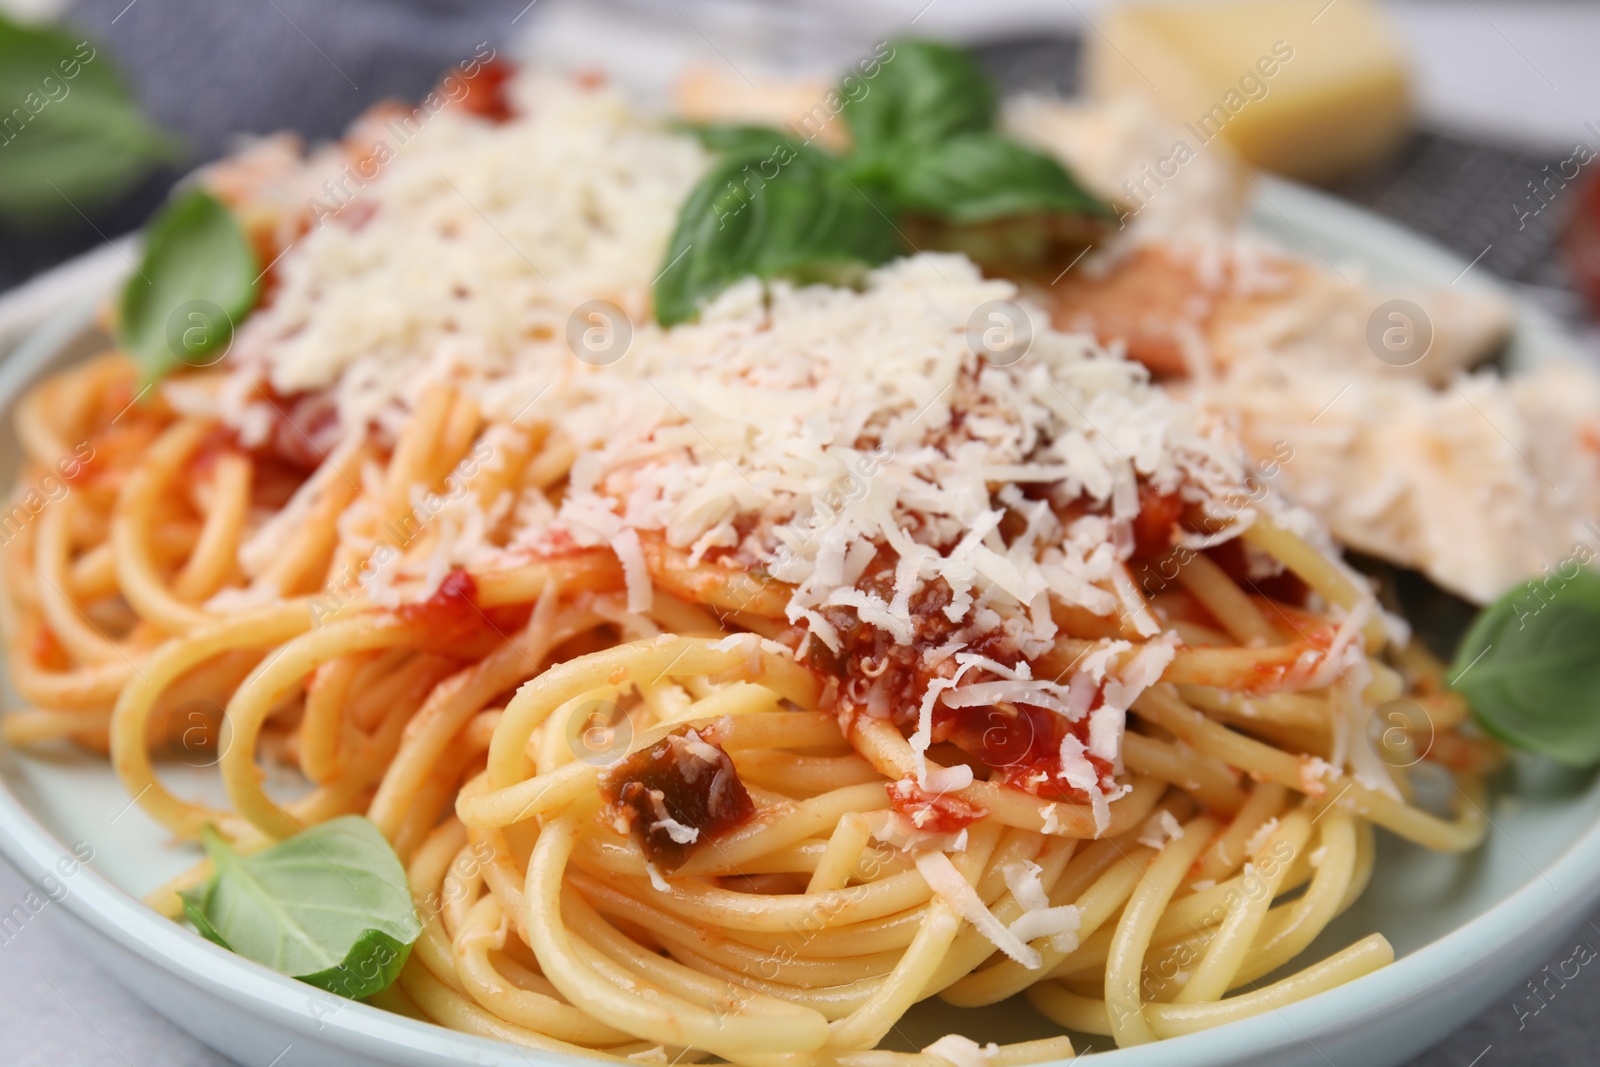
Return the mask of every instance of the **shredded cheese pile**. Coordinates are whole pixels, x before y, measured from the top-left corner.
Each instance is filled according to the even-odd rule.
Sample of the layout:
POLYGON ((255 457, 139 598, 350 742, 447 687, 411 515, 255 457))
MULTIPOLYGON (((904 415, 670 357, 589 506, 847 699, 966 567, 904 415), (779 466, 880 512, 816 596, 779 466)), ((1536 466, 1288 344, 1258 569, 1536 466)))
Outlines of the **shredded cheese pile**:
MULTIPOLYGON (((694 325, 639 331, 629 356, 606 373, 585 375, 533 405, 534 416, 556 418, 581 450, 555 528, 581 545, 612 545, 629 529, 656 533, 697 559, 713 548, 731 549, 796 587, 789 614, 836 650, 837 636, 817 608, 844 605, 904 645, 916 637, 909 599, 922 584, 940 578, 955 594, 945 616, 984 632, 1008 626, 1026 655, 1038 655, 1055 636, 1047 597, 1109 616, 1123 605, 1106 586, 1131 548, 1140 479, 1204 504, 1241 490, 1244 474, 1236 447, 1217 423, 1150 384, 1142 367, 1103 350, 1089 337, 1059 333, 1006 282, 986 279, 964 257, 926 255, 899 260, 872 273, 862 291, 743 282, 722 295, 694 325), (1031 322, 1034 340, 1027 357, 1008 366, 990 365, 968 345, 967 323, 992 301, 1004 301, 1031 322), (855 582, 884 547, 897 557, 893 596, 886 599, 856 588, 855 582), (1079 499, 1100 511, 1063 523, 1027 486, 1049 488, 1059 502, 1079 499), (1009 510, 1024 526, 1007 541, 999 529, 1009 510)), ((549 532, 530 528, 530 547, 549 532)))
MULTIPOLYGON (((423 393, 447 382, 471 396, 491 422, 544 425, 576 458, 559 501, 530 488, 484 507, 468 492, 429 510, 445 533, 428 561, 391 559, 365 582, 377 603, 428 596, 451 567, 494 568, 574 545, 611 548, 624 566, 630 612, 648 611, 652 595, 643 539, 658 539, 712 565, 762 569, 795 588, 788 617, 834 651, 842 645, 823 609, 846 608, 902 646, 919 639, 911 601, 930 582, 949 586, 948 639, 935 653, 960 667, 927 691, 913 743, 924 788, 932 709, 1019 700, 1081 721, 1099 690, 1085 744, 1069 734, 1060 756, 1066 781, 1088 793, 1103 827, 1110 800, 1087 756, 1119 762, 1125 710, 1170 662, 1175 646, 1138 602, 1125 569, 1143 484, 1205 508, 1232 528, 1249 522, 1243 453, 1218 418, 1153 386, 1144 368, 1082 335, 1060 332, 1007 281, 987 279, 961 255, 916 255, 873 270, 860 290, 748 280, 723 292, 695 323, 664 330, 648 318, 648 294, 681 201, 706 162, 694 141, 632 112, 614 94, 523 75, 514 89, 521 116, 501 125, 442 112, 361 193, 371 203, 355 220, 327 222, 282 257, 277 295, 242 331, 221 410, 247 442, 263 438, 264 404, 247 399, 263 383, 281 395, 325 392, 335 402, 344 447, 368 434, 398 434, 423 393), (1025 661, 1049 649, 1057 635, 1050 600, 1108 617, 1126 610, 1148 643, 1119 670, 1126 643, 1106 643, 1063 683, 1031 677, 1025 661), (623 353, 601 366, 568 350, 567 321, 578 304, 600 297, 617 301, 632 318, 623 353), (998 312, 1033 340, 1022 359, 990 359, 973 348, 998 312), (966 651, 974 641, 1000 632, 1021 658, 1014 668, 966 651), (861 585, 879 553, 894 566, 886 596, 861 585)), ((1026 923, 1031 932, 1070 933, 1065 914, 1026 923)), ((482 442, 493 465, 504 425, 482 442)))
POLYGON ((397 434, 422 392, 440 380, 534 382, 529 368, 547 368, 567 359, 567 322, 578 303, 597 298, 612 300, 638 322, 648 315, 650 287, 683 199, 708 162, 696 142, 634 112, 617 92, 527 73, 510 82, 515 116, 498 125, 448 106, 413 132, 396 122, 362 124, 363 139, 386 146, 359 175, 376 173, 347 200, 325 194, 309 205, 317 224, 274 265, 279 282, 270 304, 247 321, 236 344, 235 362, 243 369, 233 419, 260 434, 272 410, 243 400, 256 381, 264 381, 280 394, 330 389, 346 426, 375 420, 397 434))
MULTIPOLYGON (((1116 594, 1139 506, 1139 481, 1209 506, 1241 490, 1244 476, 1236 447, 1217 423, 1150 384, 1143 368, 1102 349, 1088 336, 1059 333, 1006 282, 986 279, 962 256, 918 256, 873 271, 862 291, 746 282, 726 292, 692 325, 639 331, 633 351, 609 373, 587 375, 534 406, 574 436, 580 451, 567 496, 551 524, 527 527, 517 547, 538 548, 556 538, 616 549, 630 580, 630 603, 648 605, 649 586, 634 538, 644 531, 700 558, 716 547, 795 586, 788 617, 836 652, 841 640, 821 609, 844 607, 905 646, 920 638, 911 600, 929 582, 942 581, 954 595, 944 613, 954 632, 940 652, 960 665, 954 677, 928 689, 912 744, 919 754, 928 748, 935 700, 953 707, 1016 699, 1082 719, 1102 685, 1104 704, 1092 713, 1089 752, 1115 760, 1127 706, 1171 661, 1172 644, 1154 640, 1117 675, 1107 671, 1121 644, 1089 660, 1074 683, 1061 684, 961 651, 979 638, 1001 630, 1024 659, 1042 655, 1057 637, 1050 599, 1109 617, 1133 602, 1116 594), (1029 317, 1034 342, 1025 358, 1004 366, 988 363, 969 344, 968 324, 996 300, 1029 317), (862 588, 859 581, 881 551, 892 553, 893 589, 886 595, 862 588), (974 686, 970 701, 956 687, 977 668, 997 679, 974 686), (1064 522, 1053 508, 1074 499, 1092 512, 1064 522), (1029 497, 1029 487, 1048 488, 1051 500, 1029 497), (1008 511, 1018 532, 1001 537, 1008 511)), ((1159 626, 1141 615, 1140 628, 1153 639, 1159 626)), ((1089 789, 1099 814, 1108 799, 1089 789)))

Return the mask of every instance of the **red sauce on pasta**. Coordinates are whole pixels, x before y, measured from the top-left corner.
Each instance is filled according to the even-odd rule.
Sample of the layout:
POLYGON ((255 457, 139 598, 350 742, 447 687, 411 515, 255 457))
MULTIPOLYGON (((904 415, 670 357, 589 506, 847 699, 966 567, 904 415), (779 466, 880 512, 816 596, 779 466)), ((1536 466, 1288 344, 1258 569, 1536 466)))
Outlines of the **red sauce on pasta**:
POLYGON ((754 804, 725 751, 715 741, 713 731, 698 732, 686 726, 621 762, 602 779, 602 788, 650 862, 666 870, 676 870, 699 848, 741 825, 754 816, 754 804))
MULTIPOLYGON (((909 644, 899 644, 881 628, 861 623, 855 608, 823 608, 820 612, 840 637, 837 653, 812 636, 807 642, 804 658, 819 673, 837 680, 834 708, 846 729, 855 715, 884 713, 907 734, 916 729, 919 709, 930 682, 952 677, 960 665, 942 650, 964 629, 944 615, 953 594, 943 581, 927 582, 908 602, 914 637, 909 644)), ((939 705, 932 712, 932 742, 948 742, 995 772, 1008 786, 1045 798, 1086 802, 1086 792, 1062 780, 1060 746, 1069 729, 1086 742, 1087 717, 1074 724, 1048 708, 1010 703, 955 709, 939 705)), ((1138 489, 1140 510, 1133 523, 1133 559, 1156 560, 1171 550, 1175 532, 1182 528, 1186 505, 1178 492, 1163 492, 1141 479, 1138 489)), ((888 603, 893 601, 896 554, 882 547, 856 586, 888 603)), ((967 640, 960 651, 976 654, 1012 669, 1023 660, 1006 634, 994 632, 967 640)), ((959 828, 966 816, 948 811, 926 794, 894 804, 904 814, 922 811, 924 820, 959 828)), ((1086 756, 1106 788, 1112 784, 1112 764, 1102 758, 1086 756)), ((997 675, 977 668, 964 676, 964 682, 993 681, 997 675)), ((1088 711, 1101 704, 1101 694, 1096 691, 1088 711)), ((1077 500, 1065 508, 1069 514, 1082 508, 1077 500)))
POLYGON ((1138 489, 1140 510, 1133 522, 1134 549, 1132 557, 1136 560, 1146 560, 1159 557, 1172 548, 1173 534, 1181 522, 1186 504, 1177 492, 1162 493, 1146 482, 1140 481, 1138 489))
MULTIPOLYGON (((952 597, 947 584, 937 581, 928 583, 909 601, 915 636, 910 644, 897 644, 886 631, 860 622, 853 608, 823 608, 822 613, 840 635, 841 649, 835 654, 814 637, 807 642, 806 661, 820 673, 838 679, 834 709, 846 728, 857 714, 870 714, 873 706, 885 708, 892 722, 907 734, 916 729, 922 699, 933 680, 952 678, 959 666, 953 656, 940 657, 940 651, 960 629, 943 614, 952 597)), ((949 742, 994 771, 1007 785, 1041 797, 1087 802, 1087 795, 1060 779, 1060 744, 1070 726, 1057 712, 1031 705, 1007 703, 967 708, 935 707, 932 714, 932 742, 949 742)), ((1013 669, 1022 659, 1004 633, 997 632, 973 639, 964 649, 1013 669)), ((880 549, 880 561, 856 584, 888 600, 893 594, 894 555, 880 549)), ((995 674, 979 669, 969 671, 963 683, 995 680, 995 674)), ((1110 763, 1090 757, 1103 782, 1109 782, 1110 763)), ((938 812, 941 825, 961 822, 938 812)), ((1075 726, 1081 740, 1086 721, 1075 726)), ((1101 701, 1097 692, 1090 709, 1101 701)))
POLYGON ((303 394, 291 397, 267 396, 275 413, 272 419, 270 434, 262 450, 272 457, 295 469, 306 472, 314 471, 327 460, 327 454, 337 435, 337 410, 331 398, 325 394, 303 394))
POLYGON ((423 624, 442 644, 469 636, 490 622, 476 602, 477 585, 470 573, 458 568, 450 572, 441 582, 437 590, 425 601, 403 604, 396 610, 402 619, 423 624))
POLYGON ((908 818, 915 828, 928 833, 954 834, 988 816, 988 811, 953 793, 931 793, 919 787, 910 779, 885 784, 891 806, 895 811, 908 818))
POLYGON ((1234 539, 1214 546, 1206 550, 1206 555, 1222 569, 1243 590, 1286 604, 1304 607, 1307 602, 1310 590, 1303 580, 1287 569, 1273 575, 1251 577, 1251 570, 1244 542, 1234 539))
MULTIPOLYGON (((934 714, 933 740, 950 742, 985 765, 999 772, 1002 780, 1013 788, 1045 798, 1083 802, 1088 799, 1084 791, 1070 786, 1057 775, 1061 772, 1060 745, 1070 729, 1085 741, 1086 720, 1074 725, 1056 712, 1030 705, 1008 703, 959 709, 938 708, 934 714)), ((1086 756, 1104 784, 1112 775, 1112 763, 1093 756, 1086 756)), ((1094 704, 1101 702, 1097 693, 1094 704)))
POLYGON ((506 122, 514 115, 506 85, 516 71, 511 64, 498 60, 491 60, 481 64, 475 74, 465 77, 467 91, 461 99, 461 106, 469 112, 496 122, 506 122))

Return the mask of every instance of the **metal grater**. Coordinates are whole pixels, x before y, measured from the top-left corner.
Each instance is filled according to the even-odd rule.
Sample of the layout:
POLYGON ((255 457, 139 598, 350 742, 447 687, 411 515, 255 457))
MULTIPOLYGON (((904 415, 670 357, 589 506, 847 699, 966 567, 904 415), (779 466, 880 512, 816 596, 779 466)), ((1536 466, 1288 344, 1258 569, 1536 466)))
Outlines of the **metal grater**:
POLYGON ((1376 172, 1335 187, 1333 191, 1420 232, 1471 260, 1482 254, 1479 264, 1506 279, 1531 285, 1565 289, 1570 283, 1556 244, 1567 215, 1577 200, 1572 189, 1556 190, 1547 207, 1535 196, 1531 186, 1553 172, 1563 156, 1552 157, 1436 130, 1415 130, 1397 155, 1376 172))

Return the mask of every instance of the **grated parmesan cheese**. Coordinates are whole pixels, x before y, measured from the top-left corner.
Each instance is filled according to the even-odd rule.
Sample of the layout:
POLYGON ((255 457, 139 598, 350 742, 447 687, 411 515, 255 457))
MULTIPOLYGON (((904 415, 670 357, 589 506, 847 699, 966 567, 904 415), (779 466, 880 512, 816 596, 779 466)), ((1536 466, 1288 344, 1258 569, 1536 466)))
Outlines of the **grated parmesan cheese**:
POLYGON ((1267 841, 1278 828, 1280 821, 1276 818, 1272 818, 1260 826, 1245 843, 1245 853, 1249 856, 1255 856, 1265 845, 1267 841))
POLYGON ((659 892, 666 893, 671 892, 671 887, 655 864, 647 860, 645 866, 652 888, 659 892))
POLYGON ((1002 870, 1004 881, 1013 898, 1023 910, 1023 914, 1013 921, 1007 929, 1024 943, 1048 936, 1052 948, 1059 952, 1071 952, 1078 946, 1077 935, 1081 922, 1080 910, 1074 905, 1051 906, 1040 877, 1042 870, 1039 865, 1030 861, 1018 861, 1006 865, 1002 870))
POLYGON ((992 1067, 994 1057, 999 1053, 999 1047, 994 1041, 982 1047, 971 1039, 960 1034, 947 1034, 922 1049, 923 1054, 941 1058, 956 1067, 992 1067))
MULTIPOLYGON (((650 831, 664 831, 673 842, 680 845, 694 844, 699 838, 700 833, 698 828, 686 825, 671 816, 665 805, 664 794, 659 790, 652 789, 648 793, 656 819, 648 825, 650 831)), ((696 758, 696 764, 710 763, 715 766, 719 761, 719 755, 714 748, 709 761, 697 752, 692 753, 696 758)), ((701 741, 692 729, 688 734, 688 739, 704 748, 710 748, 701 741)), ((686 772, 686 776, 691 781, 700 775, 697 768, 686 772)))
POLYGON ((974 777, 972 768, 965 764, 955 764, 948 767, 939 768, 927 774, 925 788, 929 793, 940 794, 961 790, 972 784, 974 777))
POLYGON ((870 835, 875 839, 900 851, 931 850, 942 852, 965 852, 969 837, 968 830, 964 828, 954 833, 938 833, 922 830, 908 817, 894 810, 881 809, 864 813, 870 835))
POLYGON ((932 891, 963 919, 974 927, 998 949, 1014 961, 1031 970, 1042 967, 1042 960, 1038 952, 1015 935, 989 910, 970 883, 958 871, 947 855, 938 851, 921 851, 914 854, 915 865, 932 891))
POLYGON ((616 91, 583 87, 568 79, 525 72, 510 83, 517 114, 499 125, 447 108, 404 140, 398 128, 384 133, 393 155, 344 210, 308 233, 277 262, 275 299, 242 326, 233 356, 239 367, 281 394, 330 389, 344 426, 376 423, 397 431, 420 397, 437 382, 500 379, 496 392, 520 394, 522 404, 550 380, 552 370, 570 364, 566 338, 568 319, 580 302, 600 298, 612 300, 637 322, 646 318, 650 289, 682 200, 707 163, 697 142, 633 111, 616 91))
POLYGON ((699 839, 699 832, 698 828, 687 826, 670 817, 651 822, 649 829, 653 831, 665 831, 673 842, 682 845, 694 844, 699 839))
POLYGON ((1185 831, 1170 811, 1163 810, 1147 819, 1137 840, 1138 844, 1159 850, 1165 847, 1168 843, 1181 839, 1185 831))
POLYGON ((1300 764, 1299 774, 1303 791, 1309 796, 1315 798, 1323 796, 1326 792, 1326 781, 1335 780, 1342 776, 1342 770, 1331 765, 1320 757, 1303 758, 1300 764))
POLYGON ((627 611, 637 614, 649 613, 653 600, 653 586, 646 563, 637 530, 630 528, 625 528, 612 537, 609 544, 623 568, 627 597, 627 611))
MULTIPOLYGON (((823 613, 844 609, 904 647, 918 638, 912 598, 936 582, 950 590, 943 616, 957 632, 928 662, 955 661, 922 691, 912 743, 918 784, 926 788, 934 709, 1024 703, 1087 724, 1087 742, 1063 741, 1061 777, 1088 795, 1100 833, 1123 786, 1099 780, 1088 754, 1120 768, 1126 709, 1170 664, 1176 641, 1141 604, 1126 565, 1142 485, 1205 506, 1246 491, 1246 460, 1224 419, 1153 384, 1145 368, 1083 334, 1062 332, 1009 281, 987 277, 962 255, 913 255, 870 272, 859 289, 741 281, 720 294, 694 323, 663 329, 649 318, 650 291, 682 200, 707 163, 695 139, 630 109, 617 94, 525 72, 511 83, 517 114, 499 126, 446 109, 405 142, 355 197, 364 209, 326 219, 280 258, 275 299, 242 327, 216 404, 241 435, 258 441, 275 423, 253 392, 326 394, 338 416, 340 449, 393 442, 424 395, 446 384, 470 398, 490 424, 543 422, 574 458, 561 494, 505 496, 487 509, 470 492, 428 508, 440 536, 425 559, 394 553, 360 577, 373 603, 390 607, 427 595, 455 565, 487 570, 573 547, 609 548, 622 564, 629 612, 648 612, 653 594, 644 542, 663 542, 705 565, 713 548, 794 587, 786 615, 837 653, 842 638, 823 613), (1055 644, 1052 601, 1105 617, 1124 611, 1147 642, 1103 641, 1064 679, 1034 679, 1025 664, 1055 644), (1002 367, 981 360, 966 340, 970 322, 998 301, 1029 324, 1033 339, 1026 358, 1002 367), (582 302, 611 300, 627 315, 618 358, 586 362, 567 346, 568 321, 582 302), (893 553, 892 588, 875 591, 860 584, 873 559, 893 553), (1070 520, 1020 489, 1032 484, 1089 511, 1070 520), (1017 667, 968 651, 976 640, 998 634, 1017 667)), ((248 574, 276 539, 263 526, 248 542, 248 574)), ((366 519, 355 505, 340 526, 357 531, 366 519)), ((891 714, 881 695, 869 713, 891 714)))
POLYGON ((1110 799, 1103 790, 1098 771, 1086 756, 1088 751, 1081 740, 1069 732, 1063 736, 1058 755, 1060 769, 1056 774, 1070 786, 1083 791, 1089 796, 1097 837, 1102 835, 1110 822, 1109 803, 1110 799))

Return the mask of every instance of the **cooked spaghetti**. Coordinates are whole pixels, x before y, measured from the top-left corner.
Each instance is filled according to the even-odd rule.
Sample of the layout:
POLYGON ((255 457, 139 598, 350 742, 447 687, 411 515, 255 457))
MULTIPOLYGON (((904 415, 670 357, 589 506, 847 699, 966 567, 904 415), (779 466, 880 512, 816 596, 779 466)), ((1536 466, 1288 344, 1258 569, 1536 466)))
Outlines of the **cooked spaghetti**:
MULTIPOLYGON (((860 290, 737 284, 692 324, 662 330, 637 315, 618 359, 576 359, 563 330, 573 304, 598 297, 639 313, 681 193, 704 163, 694 143, 628 113, 604 91, 518 79, 510 118, 442 112, 353 203, 275 261, 273 288, 226 361, 142 393, 132 364, 115 352, 45 380, 15 413, 29 461, 19 493, 59 487, 4 546, 4 616, 13 684, 29 705, 3 721, 14 744, 68 739, 105 751, 142 810, 184 840, 211 824, 247 852, 346 812, 369 815, 404 861, 425 931, 382 1007, 535 1048, 664 1062, 709 1055, 744 1064, 884 1064, 907 1055, 875 1050, 918 1000, 980 1007, 1020 994, 1061 1027, 1130 1045, 1191 1032, 1282 1006, 1384 966, 1394 953, 1379 934, 1309 962, 1301 952, 1368 884, 1375 826, 1431 849, 1470 850, 1484 834, 1479 785, 1494 749, 1456 730, 1466 709, 1307 515, 1283 503, 1221 425, 1151 384, 1143 368, 1028 309, 1033 343, 1022 359, 1003 359, 968 340, 974 313, 1018 294, 959 256, 914 256, 875 271, 860 290), (157 773, 171 748, 214 761, 231 803, 215 810, 173 794, 157 773), (1413 801, 1428 775, 1454 783, 1450 817, 1413 801), (296 766, 310 785, 295 797, 263 785, 269 764, 296 766)), ((916 1054, 936 1063, 1005 1065, 1071 1056, 1068 1038, 984 1048, 955 1034, 916 1054)), ((210 175, 273 250, 305 221, 232 171, 210 175)), ((176 891, 208 876, 204 864, 149 899, 177 918, 176 891)), ((346 150, 367 159, 371 125, 346 150)))

